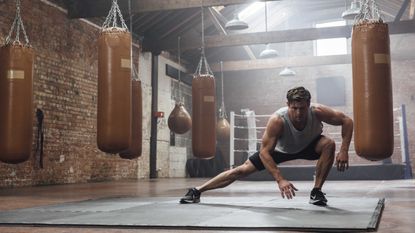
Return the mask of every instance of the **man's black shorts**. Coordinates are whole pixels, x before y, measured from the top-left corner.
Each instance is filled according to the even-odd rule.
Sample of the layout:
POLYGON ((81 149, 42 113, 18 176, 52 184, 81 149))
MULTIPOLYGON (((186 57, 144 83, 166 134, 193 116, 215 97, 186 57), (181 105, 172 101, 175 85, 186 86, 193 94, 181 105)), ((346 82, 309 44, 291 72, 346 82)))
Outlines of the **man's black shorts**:
MULTIPOLYGON (((299 159, 314 160, 318 160, 320 156, 320 155, 316 153, 315 148, 319 140, 325 136, 321 135, 320 135, 309 144, 306 148, 299 152, 295 154, 288 154, 280 152, 274 151, 271 155, 276 164, 280 164, 280 163, 292 160, 299 159)), ((256 168, 256 169, 260 171, 265 169, 265 168, 259 156, 259 151, 249 157, 249 159, 253 164, 256 168)))

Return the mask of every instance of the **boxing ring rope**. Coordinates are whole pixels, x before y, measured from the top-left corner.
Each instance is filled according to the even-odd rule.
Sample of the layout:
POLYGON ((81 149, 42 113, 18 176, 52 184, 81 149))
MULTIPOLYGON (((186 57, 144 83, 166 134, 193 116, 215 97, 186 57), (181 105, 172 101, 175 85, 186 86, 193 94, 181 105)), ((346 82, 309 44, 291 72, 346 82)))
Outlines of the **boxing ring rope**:
MULTIPOLYGON (((262 139, 257 137, 257 133, 261 133, 267 128, 262 126, 256 126, 256 123, 262 120, 267 120, 272 115, 256 115, 254 111, 247 109, 240 110, 244 114, 237 114, 233 111, 230 112, 230 144, 229 162, 230 168, 235 167, 235 153, 247 153, 250 155, 258 151, 258 144, 262 142, 262 139), (235 137, 235 130, 244 130, 248 131, 248 138, 235 137), (248 148, 235 148, 235 143, 244 142, 248 143, 248 148), (236 119, 245 120, 245 125, 237 124, 236 119)), ((393 109, 394 115, 394 125, 395 131, 394 135, 395 139, 400 141, 400 143, 395 142, 395 150, 394 154, 399 152, 397 150, 401 151, 401 163, 405 165, 405 178, 408 179, 412 178, 412 172, 409 152, 407 127, 406 122, 406 110, 405 105, 402 105, 393 109), (398 129, 398 132, 395 130, 398 129)), ((335 140, 336 144, 341 144, 341 132, 337 131, 335 132, 324 132, 324 134, 329 135, 335 140)), ((354 139, 351 143, 349 154, 353 155, 355 154, 354 147, 354 139)), ((392 163, 391 157, 382 161, 383 164, 392 163)), ((354 114, 348 113, 347 115, 351 116, 354 114)))

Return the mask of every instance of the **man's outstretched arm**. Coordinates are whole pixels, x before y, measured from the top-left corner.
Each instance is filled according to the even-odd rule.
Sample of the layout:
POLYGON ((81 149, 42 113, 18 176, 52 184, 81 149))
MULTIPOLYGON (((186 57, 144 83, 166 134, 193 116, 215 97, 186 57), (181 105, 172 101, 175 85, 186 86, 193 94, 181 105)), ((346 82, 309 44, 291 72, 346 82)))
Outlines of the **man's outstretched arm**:
POLYGON ((336 156, 336 165, 338 170, 341 171, 347 170, 349 166, 348 161, 348 153, 351 140, 353 132, 353 120, 341 112, 320 104, 316 105, 315 112, 318 118, 322 121, 331 125, 342 125, 341 135, 342 133, 342 143, 339 152, 336 156))
POLYGON ((268 122, 265 132, 262 139, 262 143, 260 151, 260 158, 265 167, 268 171, 271 174, 278 184, 281 194, 283 198, 287 197, 289 200, 295 196, 295 191, 297 191, 293 184, 292 184, 283 177, 278 167, 275 163, 271 156, 270 152, 274 151, 277 141, 281 134, 283 129, 283 120, 278 116, 272 116, 268 122))

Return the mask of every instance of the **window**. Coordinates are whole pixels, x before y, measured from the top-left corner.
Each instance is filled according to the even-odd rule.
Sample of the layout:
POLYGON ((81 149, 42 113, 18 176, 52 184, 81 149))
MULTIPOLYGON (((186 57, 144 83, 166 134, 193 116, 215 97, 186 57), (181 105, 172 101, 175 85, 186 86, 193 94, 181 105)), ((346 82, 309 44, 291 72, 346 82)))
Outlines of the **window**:
MULTIPOLYGON (((324 39, 316 40, 315 45, 315 55, 317 56, 336 55, 347 54, 347 39, 345 38, 334 38, 330 39, 324 39)), ((346 21, 334 21, 332 22, 316 24, 316 28, 333 27, 338 26, 342 26, 346 25, 346 21)))
POLYGON ((345 81, 344 77, 340 76, 341 77, 324 77, 316 79, 317 101, 319 103, 329 106, 345 106, 346 104, 345 87, 345 81))
POLYGON ((238 15, 239 19, 244 20, 251 16, 255 13, 257 13, 260 9, 264 9, 265 4, 261 2, 254 2, 247 7, 242 10, 238 15))

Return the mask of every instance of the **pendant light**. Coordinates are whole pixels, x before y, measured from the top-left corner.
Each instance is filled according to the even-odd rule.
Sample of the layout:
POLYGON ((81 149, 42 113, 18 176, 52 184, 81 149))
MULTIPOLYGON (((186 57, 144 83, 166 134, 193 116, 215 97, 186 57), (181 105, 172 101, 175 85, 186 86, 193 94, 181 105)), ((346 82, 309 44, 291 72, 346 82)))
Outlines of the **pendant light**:
POLYGON ((295 76, 296 74, 296 72, 288 67, 284 67, 284 68, 279 74, 279 76, 295 76))
POLYGON ((353 0, 351 3, 350 9, 345 10, 342 14, 342 18, 346 20, 352 20, 359 14, 360 10, 360 2, 357 1, 359 0, 353 0))
POLYGON ((261 52, 259 56, 261 57, 259 58, 269 58, 276 57, 278 56, 278 52, 270 47, 270 44, 266 44, 266 48, 261 52))
POLYGON ((243 30, 248 28, 249 27, 247 23, 239 19, 239 18, 238 14, 234 14, 234 18, 226 23, 225 25, 225 29, 230 30, 243 30))
MULTIPOLYGON (((279 76, 295 76, 296 74, 296 72, 287 66, 286 65, 282 71, 280 71, 279 76)), ((285 52, 285 56, 288 57, 288 52, 287 43, 284 44, 285 49, 284 52, 285 52)))
MULTIPOLYGON (((278 56, 278 52, 270 47, 270 44, 266 44, 266 46, 265 50, 262 51, 259 56, 261 58, 270 58, 278 56)), ((265 32, 268 32, 267 17, 267 2, 265 2, 265 32)))

